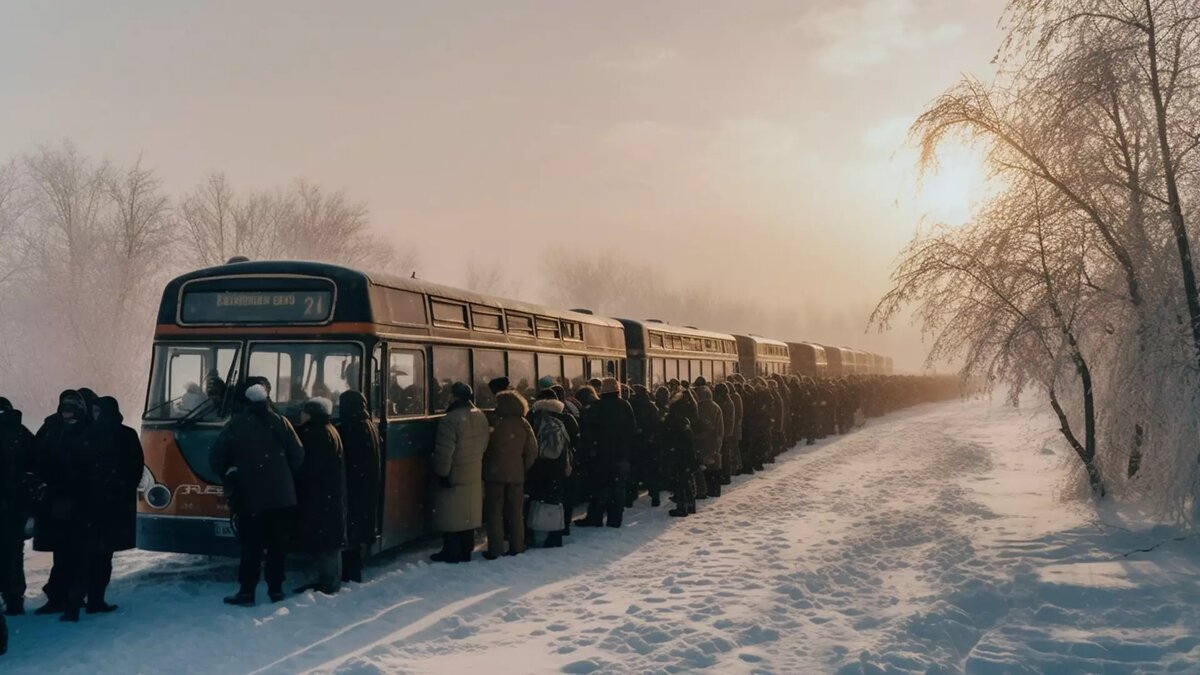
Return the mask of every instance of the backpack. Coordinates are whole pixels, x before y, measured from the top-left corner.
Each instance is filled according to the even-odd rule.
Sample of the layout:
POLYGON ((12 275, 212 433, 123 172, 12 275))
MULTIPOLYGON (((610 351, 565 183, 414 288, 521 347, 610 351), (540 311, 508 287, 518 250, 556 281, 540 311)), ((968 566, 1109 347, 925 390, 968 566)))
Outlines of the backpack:
POLYGON ((551 460, 556 460, 568 453, 570 445, 570 438, 565 426, 562 421, 550 414, 543 414, 538 421, 536 437, 539 453, 539 457, 551 460))

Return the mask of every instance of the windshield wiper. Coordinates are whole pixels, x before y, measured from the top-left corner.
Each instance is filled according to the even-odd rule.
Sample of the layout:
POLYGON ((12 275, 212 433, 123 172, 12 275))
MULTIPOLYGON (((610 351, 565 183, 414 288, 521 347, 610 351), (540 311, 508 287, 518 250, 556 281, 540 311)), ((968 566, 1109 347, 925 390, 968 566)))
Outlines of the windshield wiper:
POLYGON ((152 413, 162 408, 173 404, 182 400, 187 395, 186 393, 179 397, 166 401, 146 410, 143 414, 144 417, 148 417, 152 413))

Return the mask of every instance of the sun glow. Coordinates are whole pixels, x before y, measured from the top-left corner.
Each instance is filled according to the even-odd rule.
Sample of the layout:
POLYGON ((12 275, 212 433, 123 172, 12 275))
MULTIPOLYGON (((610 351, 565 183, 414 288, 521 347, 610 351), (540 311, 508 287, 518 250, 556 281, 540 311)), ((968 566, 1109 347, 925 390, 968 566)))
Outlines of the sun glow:
POLYGON ((956 143, 947 143, 939 150, 937 166, 930 169, 916 184, 916 205, 925 217, 933 221, 955 226, 967 223, 986 195, 987 181, 983 151, 968 145, 956 143))

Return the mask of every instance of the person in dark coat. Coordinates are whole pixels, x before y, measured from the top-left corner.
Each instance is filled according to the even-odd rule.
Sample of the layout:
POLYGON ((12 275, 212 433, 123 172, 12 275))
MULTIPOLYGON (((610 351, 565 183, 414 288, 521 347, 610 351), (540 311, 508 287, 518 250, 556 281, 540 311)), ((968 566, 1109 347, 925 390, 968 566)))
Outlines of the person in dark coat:
POLYGON ((277 602, 285 598, 283 590, 286 542, 294 524, 297 501, 295 479, 304 457, 304 449, 290 422, 272 410, 267 389, 258 383, 245 390, 245 410, 230 421, 217 439, 210 453, 210 466, 214 473, 223 478, 227 497, 237 525, 238 539, 242 549, 239 570, 239 592, 224 599, 227 604, 245 606, 255 605, 256 588, 264 569, 270 601, 277 602))
POLYGON ((73 547, 78 548, 78 556, 74 557, 66 610, 62 619, 69 621, 77 620, 85 598, 87 613, 92 614, 113 612, 117 607, 106 602, 106 590, 111 579, 113 552, 133 549, 136 544, 136 518, 137 490, 143 470, 144 456, 137 432, 123 424, 124 419, 116 399, 108 396, 96 399, 92 406, 93 421, 87 427, 84 435, 80 463, 84 465, 77 493, 83 516, 77 520, 79 527, 73 547))
POLYGON ((685 517, 696 512, 695 499, 695 474, 698 469, 698 463, 694 443, 694 436, 685 393, 681 391, 671 398, 661 434, 661 445, 663 449, 662 464, 672 488, 672 498, 677 506, 668 513, 673 517, 685 517))
POLYGON ((47 597, 47 603, 36 610, 35 614, 43 615, 63 613, 67 608, 71 571, 76 568, 81 551, 75 540, 86 525, 79 522, 84 515, 79 502, 80 487, 87 481, 82 460, 83 442, 89 421, 85 399, 76 391, 68 390, 60 393, 58 411, 46 419, 36 436, 35 472, 43 487, 43 495, 35 511, 34 550, 53 553, 52 569, 43 590, 47 597))
POLYGON ((661 504, 660 490, 670 490, 672 486, 665 460, 666 424, 671 396, 670 390, 664 386, 659 386, 654 393, 654 397, 657 418, 654 427, 654 434, 650 441, 651 452, 654 465, 654 485, 651 490, 652 506, 657 506, 661 504))
POLYGON ((485 486, 485 515, 488 538, 488 548, 484 555, 486 559, 493 560, 503 555, 519 555, 525 551, 524 490, 526 474, 538 457, 538 446, 534 432, 526 417, 530 409, 524 397, 514 391, 500 391, 496 397, 496 407, 492 422, 489 442, 483 458, 483 475, 485 486), (505 539, 509 547, 505 551, 505 539))
POLYGON ((597 527, 605 525, 615 528, 621 527, 625 502, 625 482, 629 473, 630 453, 636 438, 637 426, 636 418, 630 403, 621 398, 619 386, 615 378, 608 377, 602 381, 600 400, 586 408, 580 425, 587 470, 587 487, 589 503, 587 516, 575 524, 586 527, 597 527))
POLYGON ((733 458, 738 440, 736 434, 736 430, 739 425, 737 418, 735 405, 731 396, 729 386, 722 381, 714 386, 714 400, 721 410, 722 414, 724 435, 721 446, 721 464, 719 476, 720 485, 729 485, 731 481, 733 458))
POLYGON ((569 535, 574 503, 574 492, 571 478, 574 471, 574 458, 577 454, 580 442, 580 428, 575 416, 567 412, 566 406, 554 390, 542 390, 534 404, 528 420, 536 434, 541 432, 546 419, 552 417, 562 424, 566 431, 569 445, 567 452, 557 458, 543 457, 540 447, 538 457, 527 473, 525 487, 530 499, 550 504, 563 504, 564 527, 561 531, 548 533, 544 544, 546 548, 562 547, 563 537, 569 535))
POLYGON ((379 527, 378 520, 382 464, 382 444, 378 428, 369 415, 366 398, 358 391, 346 391, 339 396, 339 423, 336 428, 343 444, 346 478, 346 523, 347 547, 342 556, 342 582, 361 582, 364 552, 376 539, 379 527))
POLYGON ((23 424, 21 411, 15 410, 8 399, 0 397, 0 603, 5 614, 12 616, 24 614, 24 595, 26 588, 24 569, 24 553, 25 527, 30 505, 26 496, 26 476, 32 473, 35 449, 35 437, 23 424))
POLYGON ((696 453, 701 463, 701 475, 696 481, 703 484, 703 491, 697 483, 696 492, 696 498, 721 497, 721 443, 725 441, 725 418, 720 406, 713 400, 713 390, 702 376, 696 382, 695 392, 698 410, 700 410, 700 423, 695 430, 696 453))
POLYGON ((631 507, 639 496, 640 488, 644 486, 647 490, 651 499, 651 505, 655 507, 660 505, 660 487, 658 483, 658 460, 654 445, 654 438, 657 432, 659 412, 647 388, 639 384, 632 388, 632 397, 630 403, 633 409, 637 423, 637 435, 631 459, 632 474, 627 493, 626 507, 631 507))
POLYGON ((316 397, 306 400, 301 409, 301 423, 296 431, 304 450, 304 457, 296 476, 297 520, 299 528, 295 551, 308 554, 316 577, 314 581, 299 588, 297 592, 312 590, 331 595, 340 591, 342 577, 341 554, 346 546, 346 466, 342 440, 330 421, 334 406, 328 398, 316 397))

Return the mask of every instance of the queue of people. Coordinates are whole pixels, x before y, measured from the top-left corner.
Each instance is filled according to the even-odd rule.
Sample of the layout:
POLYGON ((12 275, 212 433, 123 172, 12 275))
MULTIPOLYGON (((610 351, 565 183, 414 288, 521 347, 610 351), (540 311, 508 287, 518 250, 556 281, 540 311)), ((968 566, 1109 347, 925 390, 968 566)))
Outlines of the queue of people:
POLYGON ((439 424, 433 462, 433 524, 442 535, 442 549, 430 557, 434 562, 469 563, 475 548, 475 531, 486 523, 485 559, 519 555, 530 545, 559 548, 573 527, 622 527, 624 511, 645 493, 654 507, 660 506, 662 493, 669 492, 674 505, 668 515, 682 519, 697 512, 697 501, 718 498, 734 476, 761 472, 789 447, 848 432, 869 418, 914 404, 954 397, 957 392, 953 379, 877 376, 820 379, 776 374, 749 378, 737 374, 714 385, 699 377, 693 382, 673 380, 651 392, 645 386, 620 384, 615 378, 595 379, 571 393, 551 378, 542 378, 532 405, 502 377, 487 383, 497 405, 487 413, 476 406, 473 389, 461 382, 450 385, 452 402, 439 424), (573 521, 575 508, 585 503, 587 511, 573 521))
POLYGON ((137 432, 126 426, 116 398, 98 396, 89 389, 63 391, 56 412, 45 420, 35 436, 25 425, 22 414, 8 399, 0 397, 0 654, 7 652, 7 617, 25 615, 24 543, 32 537, 35 550, 52 553, 53 565, 43 590, 48 600, 33 614, 58 615, 63 622, 79 622, 82 612, 97 614, 115 611, 117 606, 108 602, 107 589, 111 579, 113 554, 135 546, 137 488, 143 472, 143 455, 137 432))

